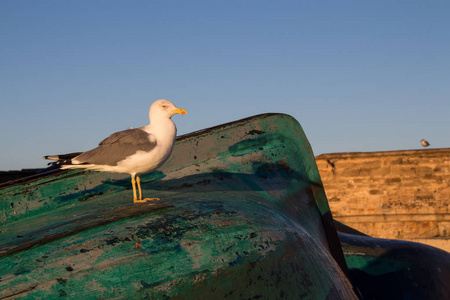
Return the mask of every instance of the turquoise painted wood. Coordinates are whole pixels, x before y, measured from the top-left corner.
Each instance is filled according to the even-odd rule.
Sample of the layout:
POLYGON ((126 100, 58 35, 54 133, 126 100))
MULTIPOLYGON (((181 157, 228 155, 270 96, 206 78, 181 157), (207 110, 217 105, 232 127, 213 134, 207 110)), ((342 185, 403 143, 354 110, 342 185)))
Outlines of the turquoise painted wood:
POLYGON ((349 270, 350 277, 364 299, 450 299, 450 253, 427 245, 407 241, 382 239, 341 233, 339 235, 349 270))
POLYGON ((299 123, 290 116, 279 114, 265 114, 179 137, 170 160, 160 170, 141 176, 144 195, 161 199, 150 203, 133 204, 129 175, 81 171, 56 171, 28 180, 4 185, 0 191, 0 298, 25 299, 46 298, 97 299, 101 298, 152 299, 190 298, 201 299, 223 298, 306 299, 356 299, 352 287, 345 274, 347 270, 311 148, 299 123))

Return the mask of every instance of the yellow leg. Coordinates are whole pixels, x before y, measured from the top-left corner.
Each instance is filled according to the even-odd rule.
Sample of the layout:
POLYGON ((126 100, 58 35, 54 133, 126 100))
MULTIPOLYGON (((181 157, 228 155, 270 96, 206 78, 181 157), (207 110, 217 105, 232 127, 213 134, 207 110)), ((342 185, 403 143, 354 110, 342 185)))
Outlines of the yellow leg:
POLYGON ((133 193, 133 201, 136 202, 137 202, 138 198, 137 200, 136 189, 136 181, 134 176, 132 176, 131 183, 132 183, 133 193))
POLYGON ((142 198, 142 192, 140 182, 140 177, 138 176, 136 176, 136 180, 135 182, 137 183, 139 194, 139 199, 136 198, 136 190, 133 184, 133 186, 134 198, 135 196, 134 200, 135 204, 137 202, 145 202, 155 200, 159 200, 159 198, 142 198))
POLYGON ((137 182, 139 193, 139 200, 142 200, 142 194, 140 182, 140 178, 141 177, 137 176, 137 182))

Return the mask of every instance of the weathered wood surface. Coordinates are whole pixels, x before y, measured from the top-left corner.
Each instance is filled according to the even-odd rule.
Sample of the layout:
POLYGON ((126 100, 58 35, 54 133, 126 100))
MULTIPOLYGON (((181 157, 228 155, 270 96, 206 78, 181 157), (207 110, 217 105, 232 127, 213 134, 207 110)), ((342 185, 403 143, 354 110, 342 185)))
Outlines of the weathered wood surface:
POLYGON ((313 155, 308 142, 298 122, 286 115, 267 114, 223 125, 179 138, 169 161, 161 170, 141 176, 144 195, 162 200, 133 205, 130 181, 128 175, 80 171, 76 170, 51 173, 28 181, 4 185, 0 192, 0 298, 58 298, 62 296, 79 299, 118 298, 137 299, 147 297, 155 299, 184 298, 209 299, 213 298, 318 299, 355 299, 352 287, 345 275, 346 268, 313 155))
POLYGON ((450 253, 427 245, 407 241, 382 239, 352 234, 340 233, 339 234, 352 282, 357 288, 364 299, 450 299, 450 253))

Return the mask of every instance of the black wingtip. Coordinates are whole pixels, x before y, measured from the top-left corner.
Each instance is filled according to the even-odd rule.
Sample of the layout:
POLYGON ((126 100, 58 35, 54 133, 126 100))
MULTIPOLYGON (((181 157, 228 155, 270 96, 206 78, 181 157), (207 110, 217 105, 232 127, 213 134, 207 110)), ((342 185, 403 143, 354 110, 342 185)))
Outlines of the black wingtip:
POLYGON ((83 152, 75 152, 73 153, 64 154, 54 155, 47 155, 42 158, 46 159, 55 160, 57 161, 51 162, 50 162, 46 165, 51 166, 72 165, 72 159, 81 154, 83 152))
POLYGON ((47 155, 43 157, 44 159, 59 160, 64 160, 71 159, 79 155, 84 152, 75 152, 73 153, 64 154, 52 155, 47 155))

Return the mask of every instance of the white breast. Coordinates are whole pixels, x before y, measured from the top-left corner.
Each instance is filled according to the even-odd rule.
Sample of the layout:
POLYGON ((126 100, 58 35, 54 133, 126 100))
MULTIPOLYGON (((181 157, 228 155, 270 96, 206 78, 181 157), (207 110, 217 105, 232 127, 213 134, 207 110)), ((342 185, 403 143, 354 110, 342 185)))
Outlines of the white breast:
POLYGON ((122 172, 134 175, 150 172, 158 168, 168 160, 172 151, 176 135, 176 129, 175 124, 169 119, 164 120, 158 120, 158 122, 140 128, 151 134, 151 135, 156 141, 156 146, 150 152, 138 151, 124 160, 118 163, 116 168, 122 172))

